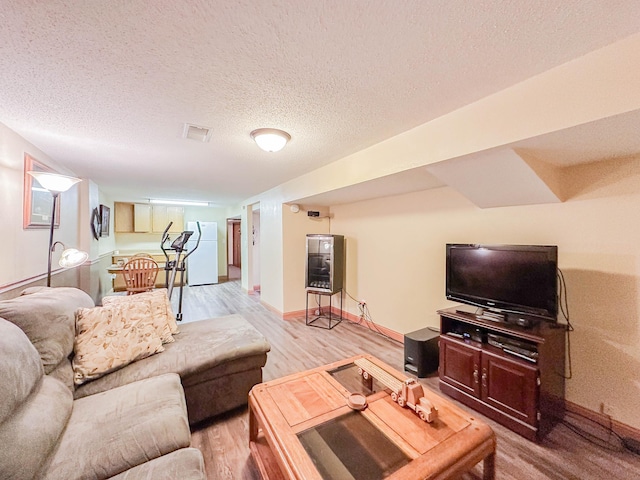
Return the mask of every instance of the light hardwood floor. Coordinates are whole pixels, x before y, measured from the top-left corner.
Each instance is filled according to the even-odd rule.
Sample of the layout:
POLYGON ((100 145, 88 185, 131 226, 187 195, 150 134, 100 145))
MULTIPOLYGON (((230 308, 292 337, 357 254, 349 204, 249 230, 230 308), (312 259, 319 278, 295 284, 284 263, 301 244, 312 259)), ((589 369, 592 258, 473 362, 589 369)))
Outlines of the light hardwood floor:
MULTIPOLYGON (((295 372, 322 365, 361 353, 373 354, 398 370, 403 371, 403 346, 361 326, 344 321, 330 331, 305 325, 304 318, 284 321, 261 305, 258 296, 250 296, 242 291, 237 280, 213 286, 184 287, 183 322, 192 321, 234 313, 240 313, 267 338, 272 347, 263 374, 265 381, 295 372)), ((599 480, 610 479, 640 479, 640 457, 616 446, 615 438, 610 441, 615 450, 603 448, 587 441, 563 424, 557 425, 540 444, 533 443, 481 415, 476 414, 493 428, 497 436, 496 478, 500 480, 561 479, 599 480)), ((259 480, 260 476, 250 456, 248 445, 248 414, 246 408, 240 408, 199 426, 192 433, 192 444, 203 452, 208 479, 230 479, 259 480)), ((419 380, 427 387, 439 393, 437 376, 419 380)), ((481 478, 482 470, 479 464, 474 470, 463 476, 464 480, 481 478)), ((600 430, 593 430, 595 434, 604 435, 600 430)), ((173 304, 177 307, 175 294, 173 304)))

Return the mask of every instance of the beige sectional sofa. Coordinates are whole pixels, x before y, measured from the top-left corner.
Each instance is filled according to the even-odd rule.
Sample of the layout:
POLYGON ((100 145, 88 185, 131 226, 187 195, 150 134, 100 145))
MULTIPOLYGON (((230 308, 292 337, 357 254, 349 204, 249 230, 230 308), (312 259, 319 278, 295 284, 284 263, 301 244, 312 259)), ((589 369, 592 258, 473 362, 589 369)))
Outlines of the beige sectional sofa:
POLYGON ((90 297, 80 290, 69 288, 39 288, 29 290, 19 297, 0 303, 0 478, 7 479, 186 479, 205 479, 201 451, 191 447, 189 426, 247 402, 248 390, 260 381, 269 346, 264 337, 239 315, 180 324, 173 343, 164 344, 164 351, 132 363, 79 386, 74 385, 72 364, 76 309, 94 307, 90 297))

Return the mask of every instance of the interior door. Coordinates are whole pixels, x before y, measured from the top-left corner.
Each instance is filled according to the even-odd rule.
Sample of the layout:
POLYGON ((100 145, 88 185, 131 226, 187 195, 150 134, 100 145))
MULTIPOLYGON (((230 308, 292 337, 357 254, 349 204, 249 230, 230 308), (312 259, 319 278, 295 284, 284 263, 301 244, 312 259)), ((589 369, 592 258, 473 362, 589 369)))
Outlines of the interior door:
POLYGON ((241 267, 241 226, 240 222, 234 222, 233 227, 233 260, 232 265, 233 265, 239 268, 241 267))

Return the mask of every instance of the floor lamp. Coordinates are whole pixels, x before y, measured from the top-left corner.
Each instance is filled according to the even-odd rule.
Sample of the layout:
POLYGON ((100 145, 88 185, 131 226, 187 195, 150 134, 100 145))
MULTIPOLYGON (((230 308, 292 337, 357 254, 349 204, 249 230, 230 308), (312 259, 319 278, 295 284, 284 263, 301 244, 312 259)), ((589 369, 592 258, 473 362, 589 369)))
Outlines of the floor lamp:
MULTIPOLYGON (((33 171, 26 172, 39 182, 41 186, 50 192, 53 198, 53 202, 50 228, 48 257, 47 280, 47 286, 51 287, 52 255, 55 247, 59 244, 66 248, 61 242, 53 242, 56 208, 60 193, 67 191, 73 185, 81 181, 81 179, 53 173, 33 171)), ((63 268, 71 268, 79 266, 88 259, 88 253, 71 248, 63 250, 59 265, 63 268)))

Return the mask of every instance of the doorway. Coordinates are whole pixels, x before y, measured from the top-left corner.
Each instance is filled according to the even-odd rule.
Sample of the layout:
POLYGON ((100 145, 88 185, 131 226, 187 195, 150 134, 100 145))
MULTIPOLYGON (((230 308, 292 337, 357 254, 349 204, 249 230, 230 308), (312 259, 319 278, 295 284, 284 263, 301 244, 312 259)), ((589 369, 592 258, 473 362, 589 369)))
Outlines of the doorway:
POLYGON ((251 220, 251 229, 252 233, 251 246, 251 254, 250 259, 251 263, 249 271, 249 276, 250 280, 249 285, 250 289, 255 293, 259 293, 261 289, 260 274, 260 205, 257 204, 252 205, 251 220))
POLYGON ((228 249, 227 256, 228 259, 227 264, 228 280, 239 280, 241 277, 241 267, 242 263, 241 254, 241 226, 240 219, 234 218, 229 218, 227 221, 227 245, 228 249))

